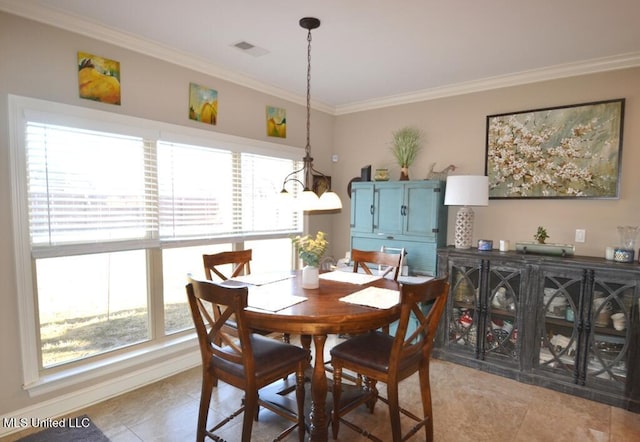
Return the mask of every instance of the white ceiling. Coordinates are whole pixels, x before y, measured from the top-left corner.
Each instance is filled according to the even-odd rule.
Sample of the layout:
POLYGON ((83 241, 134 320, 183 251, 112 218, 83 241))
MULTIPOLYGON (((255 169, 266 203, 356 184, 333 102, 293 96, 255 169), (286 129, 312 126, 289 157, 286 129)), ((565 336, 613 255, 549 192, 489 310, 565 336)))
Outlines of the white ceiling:
POLYGON ((338 114, 363 109, 515 84, 630 66, 640 66, 640 0, 365 0, 235 0, 0 0, 1 9, 138 50, 248 86, 301 101, 305 95, 306 77, 306 31, 297 24, 301 17, 312 16, 321 19, 321 26, 313 31, 311 95, 314 106, 338 114), (232 46, 243 40, 268 51, 265 55, 252 56, 232 46))

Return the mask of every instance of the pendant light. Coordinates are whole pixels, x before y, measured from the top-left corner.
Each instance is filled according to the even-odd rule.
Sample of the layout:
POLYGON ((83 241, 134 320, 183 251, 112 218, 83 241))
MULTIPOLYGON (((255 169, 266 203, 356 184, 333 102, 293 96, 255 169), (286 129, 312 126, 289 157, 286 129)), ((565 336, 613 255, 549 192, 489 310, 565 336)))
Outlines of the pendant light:
POLYGON ((325 174, 317 170, 313 166, 313 158, 311 157, 310 134, 310 86, 311 54, 311 30, 320 27, 320 20, 313 17, 306 17, 299 20, 300 27, 308 30, 307 69, 306 116, 306 138, 305 155, 303 159, 303 167, 287 175, 284 180, 281 192, 281 196, 290 196, 285 187, 289 182, 302 186, 303 190, 298 202, 303 211, 317 211, 342 209, 342 204, 340 198, 335 192, 331 191, 329 181, 325 174), (326 179, 328 187, 320 197, 311 189, 311 185, 314 173, 319 176, 326 179), (304 183, 295 176, 302 172, 304 183))

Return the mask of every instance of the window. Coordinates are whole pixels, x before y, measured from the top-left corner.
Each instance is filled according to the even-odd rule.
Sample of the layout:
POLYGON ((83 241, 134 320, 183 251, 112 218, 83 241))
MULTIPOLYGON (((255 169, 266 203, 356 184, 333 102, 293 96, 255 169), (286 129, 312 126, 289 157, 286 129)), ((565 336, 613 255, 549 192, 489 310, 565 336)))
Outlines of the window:
POLYGON ((42 367, 46 368, 96 355, 151 339, 147 298, 146 262, 144 250, 130 251, 37 259, 36 264, 42 367))
POLYGON ((21 335, 26 386, 36 383, 49 373, 58 373, 70 367, 81 368, 95 357, 115 352, 119 355, 148 344, 172 340, 171 336, 192 327, 183 284, 187 273, 203 276, 201 254, 248 246, 257 248, 254 268, 291 269, 291 244, 288 236, 301 230, 301 213, 274 209, 274 202, 283 176, 298 168, 293 149, 97 111, 10 96, 12 123, 12 170, 15 188, 14 217, 19 284, 21 335))

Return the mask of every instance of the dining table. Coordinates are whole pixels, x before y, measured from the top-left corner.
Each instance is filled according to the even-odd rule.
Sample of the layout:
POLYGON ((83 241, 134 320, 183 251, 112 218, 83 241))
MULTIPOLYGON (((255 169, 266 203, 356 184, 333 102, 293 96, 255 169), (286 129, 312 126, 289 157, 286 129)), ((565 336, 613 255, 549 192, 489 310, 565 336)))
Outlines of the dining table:
POLYGON ((399 300, 399 282, 373 275, 366 275, 344 271, 334 271, 320 274, 319 288, 313 289, 303 288, 301 273, 297 272, 282 278, 253 280, 254 285, 249 285, 249 306, 246 310, 246 318, 250 328, 276 332, 301 335, 301 346, 310 349, 313 342, 314 353, 310 383, 311 395, 311 405, 308 419, 309 441, 327 441, 329 420, 327 409, 328 380, 325 368, 324 350, 328 335, 335 334, 355 334, 377 329, 391 323, 399 318, 400 311, 399 300))

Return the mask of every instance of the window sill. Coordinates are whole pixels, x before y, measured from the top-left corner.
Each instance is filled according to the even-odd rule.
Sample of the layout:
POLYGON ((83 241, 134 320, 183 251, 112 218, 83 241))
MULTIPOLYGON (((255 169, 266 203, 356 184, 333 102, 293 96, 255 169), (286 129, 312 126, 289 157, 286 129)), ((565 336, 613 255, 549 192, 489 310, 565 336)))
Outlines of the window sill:
POLYGON ((35 397, 100 379, 106 379, 110 383, 116 381, 121 384, 122 390, 117 393, 126 391, 180 372, 198 365, 201 361, 197 340, 195 333, 190 333, 172 338, 163 342, 149 345, 120 354, 70 368, 43 375, 35 382, 23 385, 23 389, 27 391, 30 397, 35 397), (136 375, 143 375, 143 381, 136 375))

